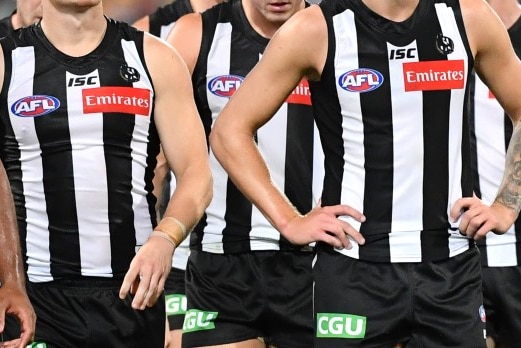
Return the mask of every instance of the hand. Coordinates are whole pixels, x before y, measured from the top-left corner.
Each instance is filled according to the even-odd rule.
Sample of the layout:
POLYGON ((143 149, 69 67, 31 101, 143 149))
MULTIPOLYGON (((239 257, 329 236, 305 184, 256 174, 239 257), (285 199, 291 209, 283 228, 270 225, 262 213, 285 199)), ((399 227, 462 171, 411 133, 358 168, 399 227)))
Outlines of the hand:
POLYGON ((171 268, 172 256, 174 248, 169 242, 162 238, 151 236, 148 240, 139 250, 133 259, 123 281, 120 291, 120 298, 123 299, 127 297, 129 293, 135 296, 132 302, 132 308, 143 310, 147 306, 153 306, 163 291, 165 282, 171 268))
POLYGON ((359 245, 363 245, 365 241, 362 235, 348 223, 338 218, 338 216, 349 216, 360 222, 365 222, 365 216, 357 210, 346 205, 335 205, 322 207, 318 206, 304 216, 298 215, 293 218, 285 227, 281 232, 291 243, 299 245, 305 245, 317 241, 321 241, 329 244, 339 249, 347 248, 351 250, 352 246, 348 236, 354 239, 359 245))
POLYGON ((23 287, 8 282, 4 282, 0 288, 0 332, 4 332, 5 319, 5 315, 8 314, 15 316, 18 320, 20 324, 21 332, 20 338, 10 341, 0 343, 0 347, 13 347, 24 348, 33 341, 35 333, 36 315, 23 287))
POLYGON ((477 240, 485 237, 488 232, 492 231, 497 234, 503 234, 507 232, 516 219, 517 215, 513 210, 498 203, 495 203, 490 206, 485 204, 475 196, 471 197, 461 198, 456 201, 453 206, 450 213, 450 218, 454 221, 461 219, 459 226, 460 233, 472 239, 477 240))

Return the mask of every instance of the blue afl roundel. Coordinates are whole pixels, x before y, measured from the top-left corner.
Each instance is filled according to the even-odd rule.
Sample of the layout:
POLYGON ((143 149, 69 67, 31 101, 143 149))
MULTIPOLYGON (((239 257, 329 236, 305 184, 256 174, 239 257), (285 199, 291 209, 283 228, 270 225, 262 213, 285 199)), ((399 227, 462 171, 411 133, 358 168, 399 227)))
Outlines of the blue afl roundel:
POLYGON ((338 82, 341 88, 348 91, 353 92, 360 92, 358 93, 368 92, 376 89, 383 84, 384 78, 382 74, 378 71, 372 69, 364 68, 360 68, 351 70, 343 74, 339 77, 338 82))
POLYGON ((212 79, 208 82, 208 90, 215 95, 222 97, 231 97, 237 90, 244 79, 243 77, 235 75, 222 75, 216 77, 212 79))
POLYGON ((11 112, 15 115, 21 117, 36 117, 44 115, 52 112, 58 109, 60 105, 60 101, 56 97, 44 95, 34 95, 30 96, 24 97, 16 101, 11 107, 11 112))

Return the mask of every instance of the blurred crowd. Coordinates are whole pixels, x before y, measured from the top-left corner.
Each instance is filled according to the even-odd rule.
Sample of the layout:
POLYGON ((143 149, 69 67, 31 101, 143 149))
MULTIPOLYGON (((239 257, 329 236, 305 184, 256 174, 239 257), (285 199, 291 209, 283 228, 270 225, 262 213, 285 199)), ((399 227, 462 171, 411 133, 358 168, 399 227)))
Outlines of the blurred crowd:
MULTIPOLYGON (((169 0, 103 0, 106 15, 113 18, 124 21, 131 22, 144 15, 153 12, 158 7, 171 1, 169 0)), ((13 11, 16 5, 16 0, 0 0, 0 18, 5 17, 13 11)))

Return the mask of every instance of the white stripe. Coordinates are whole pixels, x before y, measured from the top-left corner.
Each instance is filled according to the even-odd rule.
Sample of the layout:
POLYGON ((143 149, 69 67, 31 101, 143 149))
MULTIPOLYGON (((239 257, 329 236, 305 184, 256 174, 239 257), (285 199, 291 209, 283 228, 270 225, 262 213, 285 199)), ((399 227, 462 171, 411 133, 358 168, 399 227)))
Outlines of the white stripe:
MULTIPOLYGON (((496 99, 490 97, 490 93, 488 88, 476 75, 475 94, 475 125, 476 143, 478 158, 478 162, 479 182, 482 199, 485 204, 491 204, 494 200, 502 179, 506 153, 505 149, 504 110, 496 99)), ((491 267, 497 267, 518 266, 516 247, 515 224, 503 235, 497 235, 492 232, 488 233, 486 237, 486 246, 487 264, 491 267)))
POLYGON ((421 218, 423 214, 423 181, 424 165, 423 112, 423 95, 422 91, 405 92, 405 81, 403 77, 403 64, 409 62, 419 62, 416 40, 404 47, 394 46, 388 43, 388 58, 392 51, 399 48, 412 49, 415 53, 413 58, 393 59, 389 61, 391 92, 393 123, 393 201, 391 234, 389 236, 391 262, 420 262, 422 254, 420 232, 423 228, 423 223, 421 218), (411 168, 412 163, 415 167, 411 168))
MULTIPOLYGON (((226 204, 228 176, 215 157, 212 151, 210 151, 210 165, 213 176, 213 198, 210 204, 206 210, 207 218, 202 243, 202 250, 217 253, 223 253, 222 236, 222 232, 225 226, 224 218, 226 210, 226 204)), ((207 77, 206 84, 215 77, 230 74, 230 68, 231 36, 232 28, 231 23, 218 23, 216 27, 213 43, 208 55, 207 77)), ((206 87, 207 95, 207 100, 212 112, 212 120, 215 120, 228 101, 228 99, 214 95, 206 87)))
MULTIPOLYGON (((461 183, 462 167, 462 158, 461 158, 463 123, 462 114, 463 106, 466 101, 465 96, 465 89, 452 89, 451 94, 449 128, 449 192, 447 213, 450 217, 450 210, 453 203, 458 199, 462 197, 461 183)), ((435 7, 440 23, 443 35, 452 39, 454 43, 454 52, 448 55, 448 59, 453 60, 457 60, 462 59, 465 63, 465 87, 467 84, 467 73, 469 70, 467 53, 458 28, 452 8, 448 8, 445 4, 436 4, 435 7)), ((449 230, 451 237, 449 240, 449 253, 450 257, 454 256, 468 249, 468 240, 458 232, 449 230)), ((451 227, 455 227, 460 224, 458 222, 451 227)))
POLYGON ((167 25, 161 26, 160 31, 160 38, 164 40, 166 40, 168 36, 168 35, 173 28, 176 22, 173 22, 167 25))
MULTIPOLYGON (((9 111, 13 129, 21 151, 21 166, 23 187, 25 199, 27 230, 26 242, 27 246, 28 269, 27 273, 30 281, 35 282, 51 281, 50 270, 49 234, 48 227, 49 223, 46 210, 45 197, 43 183, 43 169, 40 146, 34 124, 34 118, 26 118, 15 116, 9 111)), ((13 73, 8 94, 8 107, 21 98, 33 95, 33 84, 35 61, 33 47, 23 47, 15 49, 12 53, 13 73)))
MULTIPOLYGON (((108 212, 107 182, 103 140, 103 115, 100 113, 84 115, 83 110, 82 90, 86 86, 67 87, 67 107, 74 176, 74 183, 79 235, 81 270, 83 276, 106 276, 111 274, 111 254, 108 212)), ((95 70, 84 77, 94 77, 89 80, 96 82, 88 87, 100 87, 99 72, 95 70)), ((66 82, 80 76, 66 72, 66 82)))
MULTIPOLYGON (((345 91, 336 83, 341 108, 343 124, 344 160, 344 170, 342 182, 341 202, 363 212, 363 202, 365 187, 365 156, 363 136, 364 132, 359 94, 345 91)), ((333 17, 334 30, 337 36, 336 40, 335 65, 335 82, 344 73, 354 69, 363 68, 359 67, 358 56, 358 46, 354 16, 350 10, 333 17)), ((352 240, 353 248, 349 250, 342 250, 339 252, 354 258, 359 258, 359 246, 352 240)), ((360 223, 349 217, 341 217, 356 229, 360 230, 360 223)))
MULTIPOLYGON (((150 128, 152 106, 147 117, 141 116, 136 116, 134 129, 131 144, 132 154, 132 191, 134 218, 134 224, 136 232, 136 241, 137 247, 141 246, 147 239, 152 230, 152 226, 148 203, 146 198, 147 192, 145 189, 145 172, 147 167, 148 151, 148 140, 150 128)), ((129 66, 138 70, 140 74, 140 80, 132 84, 136 88, 148 89, 151 93, 150 100, 154 98, 152 85, 140 58, 139 54, 134 42, 122 40, 121 42, 123 49, 125 60, 129 66)))

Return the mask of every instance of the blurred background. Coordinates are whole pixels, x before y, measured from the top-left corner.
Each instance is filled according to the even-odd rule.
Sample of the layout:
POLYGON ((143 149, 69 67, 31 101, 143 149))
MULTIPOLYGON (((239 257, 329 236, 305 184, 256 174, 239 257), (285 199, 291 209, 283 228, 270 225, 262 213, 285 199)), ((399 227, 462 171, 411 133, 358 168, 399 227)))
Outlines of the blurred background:
MULTIPOLYGON (((172 0, 103 0, 103 4, 105 9, 105 14, 110 17, 130 23, 144 15, 151 13, 159 6, 169 3, 172 0)), ((0 0, 0 19, 10 14, 16 8, 16 0, 0 0)))

